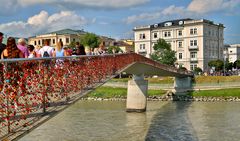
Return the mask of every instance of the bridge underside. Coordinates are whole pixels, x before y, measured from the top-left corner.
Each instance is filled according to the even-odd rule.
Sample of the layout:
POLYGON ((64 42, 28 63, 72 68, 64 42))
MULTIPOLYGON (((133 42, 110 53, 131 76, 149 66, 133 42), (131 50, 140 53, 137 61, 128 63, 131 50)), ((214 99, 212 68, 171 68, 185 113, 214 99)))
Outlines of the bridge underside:
POLYGON ((123 70, 121 71, 124 72, 125 72, 129 74, 141 75, 143 74, 149 76, 157 75, 160 76, 164 76, 181 77, 187 77, 187 75, 180 74, 176 72, 176 73, 171 70, 168 70, 162 69, 156 66, 149 64, 138 62, 136 62, 131 64, 123 70))

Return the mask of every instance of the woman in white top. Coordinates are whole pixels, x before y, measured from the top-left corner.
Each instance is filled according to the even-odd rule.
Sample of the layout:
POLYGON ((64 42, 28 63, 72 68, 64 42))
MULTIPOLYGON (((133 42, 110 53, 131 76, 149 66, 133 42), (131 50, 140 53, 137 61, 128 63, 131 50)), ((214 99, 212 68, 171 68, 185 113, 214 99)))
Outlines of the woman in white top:
POLYGON ((34 49, 34 46, 33 45, 29 45, 27 46, 29 53, 28 59, 29 58, 35 58, 36 57, 36 53, 34 49))

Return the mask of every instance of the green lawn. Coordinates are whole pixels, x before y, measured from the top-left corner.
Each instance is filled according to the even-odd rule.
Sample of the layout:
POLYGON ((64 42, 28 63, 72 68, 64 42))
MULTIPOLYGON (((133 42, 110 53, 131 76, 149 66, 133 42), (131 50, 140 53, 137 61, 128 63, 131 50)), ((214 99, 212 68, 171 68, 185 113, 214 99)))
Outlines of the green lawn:
MULTIPOLYGON (((105 87, 100 87, 98 88, 94 91, 87 95, 89 97, 106 98, 114 98, 127 97, 127 89, 125 88, 121 88, 105 87)), ((165 94, 167 92, 163 90, 148 90, 148 96, 160 96, 165 94)))
POLYGON ((189 93, 189 95, 193 95, 195 97, 205 96, 208 97, 227 97, 231 96, 236 97, 240 97, 240 89, 238 88, 234 89, 229 89, 213 90, 206 90, 196 91, 189 93))
MULTIPOLYGON (((240 82, 240 76, 196 76, 195 79, 195 83, 197 84, 201 84, 218 83, 235 82, 240 82)), ((145 78, 150 82, 148 83, 157 84, 173 84, 174 82, 174 78, 172 77, 160 77, 158 78, 145 78)), ((116 78, 111 80, 113 82, 126 82, 132 78, 124 78, 118 79, 116 78)))

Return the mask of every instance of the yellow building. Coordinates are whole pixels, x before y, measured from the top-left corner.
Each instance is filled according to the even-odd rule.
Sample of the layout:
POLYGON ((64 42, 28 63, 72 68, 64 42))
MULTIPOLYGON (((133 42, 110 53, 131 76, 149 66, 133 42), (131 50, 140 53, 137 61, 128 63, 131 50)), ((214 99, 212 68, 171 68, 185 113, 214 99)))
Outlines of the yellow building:
POLYGON ((36 46, 36 45, 43 46, 44 42, 44 40, 49 40, 50 42, 50 46, 51 46, 55 47, 57 42, 60 41, 62 41, 64 46, 68 46, 71 42, 75 42, 80 41, 80 36, 81 36, 87 33, 82 30, 76 30, 68 29, 65 29, 61 30, 45 34, 41 35, 36 35, 38 36, 31 37, 28 39, 28 43, 33 45, 36 46))

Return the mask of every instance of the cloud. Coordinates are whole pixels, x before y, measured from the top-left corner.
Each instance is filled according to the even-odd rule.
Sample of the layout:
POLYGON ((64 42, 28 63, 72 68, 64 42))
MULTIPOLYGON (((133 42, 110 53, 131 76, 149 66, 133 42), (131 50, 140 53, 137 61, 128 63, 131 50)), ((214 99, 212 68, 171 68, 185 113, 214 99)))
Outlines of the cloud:
POLYGON ((199 15, 193 12, 190 12, 183 7, 177 7, 174 5, 172 5, 162 10, 157 11, 149 13, 142 13, 138 15, 136 15, 130 16, 125 19, 124 20, 125 23, 130 24, 135 23, 141 21, 152 21, 158 19, 165 19, 167 17, 171 16, 171 17, 175 16, 177 18, 183 18, 192 17, 196 17, 199 15))
POLYGON ((42 11, 38 14, 28 18, 27 22, 21 21, 17 21, 1 24, 0 25, 0 31, 1 31, 8 35, 12 36, 23 37, 27 37, 41 33, 44 33, 65 28, 82 28, 82 26, 92 22, 83 17, 78 15, 71 11, 61 11, 61 12, 50 15, 46 11, 42 11))
POLYGON ((236 8, 236 7, 240 5, 240 0, 192 0, 188 5, 187 7, 182 6, 178 6, 172 5, 164 9, 153 12, 147 13, 147 12, 139 14, 140 15, 134 15, 130 16, 125 19, 124 20, 125 23, 130 24, 142 21, 151 21, 163 19, 176 18, 187 18, 191 17, 192 18, 196 18, 203 17, 203 16, 217 11, 219 12, 221 11, 226 13, 224 14, 232 13, 236 8))
POLYGON ((93 9, 97 8, 102 9, 116 9, 127 8, 135 6, 144 4, 150 1, 151 0, 0 0, 0 15, 9 15, 15 13, 23 8, 24 8, 36 5, 45 5, 53 7, 59 7, 62 9, 68 9, 75 10, 85 8, 89 8, 93 9))
POLYGON ((240 5, 240 0, 194 0, 188 5, 187 9, 190 11, 203 14, 217 11, 227 11, 231 10, 240 5))

